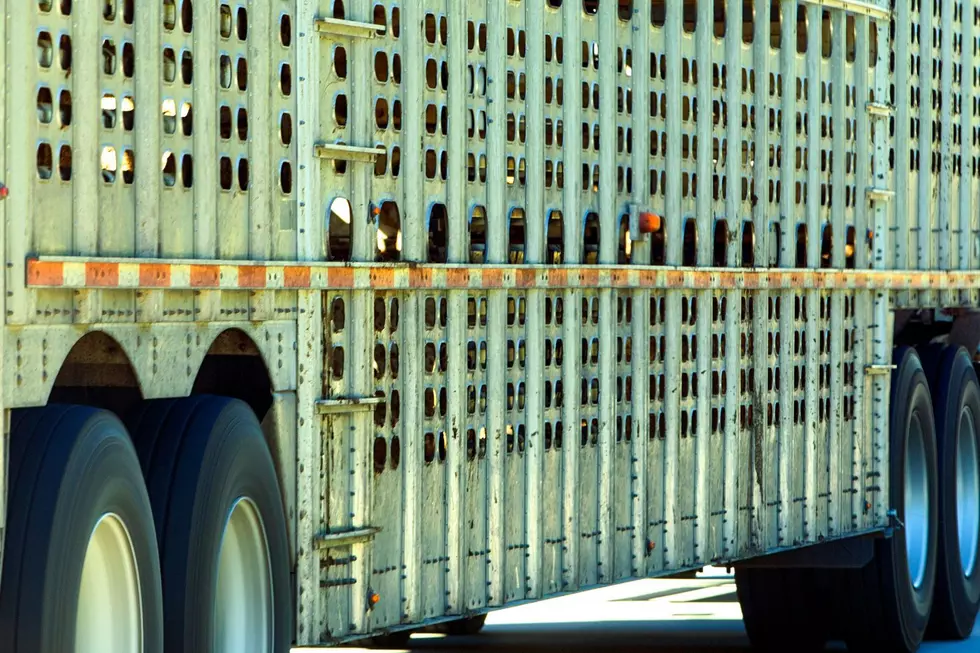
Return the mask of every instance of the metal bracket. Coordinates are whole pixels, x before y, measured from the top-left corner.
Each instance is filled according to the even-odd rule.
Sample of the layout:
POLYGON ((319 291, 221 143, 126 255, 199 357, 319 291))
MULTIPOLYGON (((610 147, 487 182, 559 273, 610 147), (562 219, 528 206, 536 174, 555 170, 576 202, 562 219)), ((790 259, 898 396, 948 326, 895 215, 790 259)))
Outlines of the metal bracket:
POLYGON ((369 397, 365 398, 346 398, 322 399, 316 401, 316 409, 319 414, 348 414, 373 411, 374 407, 384 402, 384 398, 380 397, 369 397))
POLYGON ((344 531, 320 533, 314 537, 313 544, 314 548, 322 551, 345 546, 370 542, 382 529, 379 527, 366 527, 362 528, 354 529, 344 531))
POLYGON ((320 18, 315 20, 314 24, 314 28, 316 32, 322 35, 341 36, 372 39, 386 33, 386 26, 343 19, 331 18, 320 18))
POLYGON ((342 144, 333 144, 319 143, 314 146, 314 157, 327 160, 344 160, 355 162, 374 163, 378 156, 385 153, 385 149, 374 147, 359 147, 342 144))
POLYGON ((904 524, 899 517, 896 509, 892 508, 887 511, 886 515, 889 520, 889 530, 900 530, 905 528, 904 524))

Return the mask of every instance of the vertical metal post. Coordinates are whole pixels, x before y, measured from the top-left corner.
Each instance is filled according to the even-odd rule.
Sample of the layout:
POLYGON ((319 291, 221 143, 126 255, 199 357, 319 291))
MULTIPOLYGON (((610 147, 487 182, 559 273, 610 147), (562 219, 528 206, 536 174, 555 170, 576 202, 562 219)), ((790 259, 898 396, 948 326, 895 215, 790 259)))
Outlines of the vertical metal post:
MULTIPOLYGON (((218 86, 212 81, 217 79, 217 33, 216 17, 218 13, 209 2, 197 2, 193 10, 195 68, 194 73, 197 80, 213 80, 209 83, 198 83, 194 85, 194 106, 202 109, 194 114, 194 136, 195 160, 202 162, 214 162, 218 160, 217 151, 218 140, 216 125, 217 119, 216 102, 218 86)), ((194 201, 196 212, 194 219, 194 255, 199 258, 214 258, 217 250, 218 200, 218 166, 212 164, 195 166, 194 201)), ((301 113, 307 117, 316 113, 301 113)), ((302 29, 306 27, 303 23, 299 23, 302 29)), ((312 43, 316 44, 315 34, 312 43)))
POLYGON ((251 260, 268 260, 272 252, 272 195, 275 191, 272 157, 272 140, 268 136, 272 130, 274 116, 271 105, 271 93, 274 70, 270 50, 275 38, 271 16, 274 9, 269 5, 257 5, 249 9, 248 58, 254 70, 248 85, 248 107, 250 114, 250 128, 257 137, 250 139, 248 152, 251 177, 258 181, 249 185, 248 200, 248 255, 251 260))
MULTIPOLYGON (((24 126, 24 105, 35 95, 37 82, 35 53, 36 41, 36 3, 14 2, 7 5, 7 24, 17 26, 4 42, 6 50, 5 59, 8 71, 23 71, 19 74, 3 75, 6 92, 2 95, 5 106, 4 121, 6 142, 3 156, 22 161, 32 161, 36 156, 37 129, 33 120, 29 126, 24 126)), ((29 165, 16 165, 2 168, 8 176, 4 182, 7 187, 16 190, 2 203, 5 214, 21 216, 25 219, 4 224, 5 256, 5 287, 9 290, 4 294, 5 310, 5 324, 25 324, 34 302, 34 293, 24 288, 26 254, 33 247, 32 230, 35 219, 36 167, 29 165)))
MULTIPOLYGON (((855 341, 852 345, 851 362, 854 366, 853 390, 855 405, 851 432, 853 439, 853 467, 852 476, 859 479, 856 483, 862 490, 867 484, 862 476, 865 465, 868 407, 866 403, 867 392, 864 366, 869 359, 868 338, 868 327, 872 306, 870 293, 858 292, 855 301, 855 341)), ((855 61, 853 66, 855 82, 854 111, 856 118, 856 162, 855 177, 857 189, 865 189, 872 185, 871 179, 874 172, 871 168, 870 151, 873 145, 869 113, 865 107, 870 97, 869 78, 870 36, 873 26, 867 15, 854 16, 855 24, 855 61)), ((855 201, 854 265, 860 271, 869 267, 867 242, 869 203, 864 193, 859 193, 855 201)), ((851 494, 852 528, 856 530, 864 526, 864 509, 865 493, 861 491, 851 494)))
MULTIPOLYGON (((507 298, 506 291, 492 290, 488 292, 489 313, 488 320, 488 377, 487 452, 490 474, 488 504, 489 527, 488 605, 501 605, 505 592, 504 577, 505 549, 504 508, 505 494, 504 473, 506 437, 504 432, 505 416, 506 306, 507 298)), ((487 260, 490 264, 507 262, 507 222, 505 153, 506 105, 506 49, 500 45, 506 42, 506 3, 490 1, 487 6, 488 41, 491 45, 487 52, 488 83, 487 88, 487 156, 491 163, 487 179, 487 260)))
MULTIPOLYGON (((447 578, 446 611, 463 611, 465 602, 464 591, 465 549, 463 528, 463 471, 466 458, 466 434, 463 395, 466 385, 465 349, 466 337, 467 296, 465 291, 452 291, 449 296, 447 392, 450 448, 447 454, 447 539, 451 570, 447 578)), ((466 165, 466 58, 467 2, 449 4, 448 19, 448 60, 450 80, 448 95, 449 127, 448 141, 450 173, 447 182, 447 205, 448 213, 447 258, 450 263, 468 263, 466 178, 462 172, 466 165)))
MULTIPOLYGON (((697 149, 696 218, 699 229, 697 244, 697 264, 702 267, 711 265, 714 220, 712 204, 712 132, 713 128, 712 93, 712 55, 714 23, 714 2, 701 1, 697 4, 696 41, 696 56, 699 73, 697 84, 697 149)), ((712 291, 697 291, 697 313, 696 336, 698 346, 696 363, 697 381, 697 429, 693 434, 696 439, 695 532, 694 552, 696 563, 712 555, 709 543, 711 506, 708 490, 711 468, 710 464, 711 364, 712 291)))
MULTIPOLYGON (((297 499, 298 507, 297 546, 297 644, 312 645, 324 640, 325 620, 320 585, 319 552, 313 548, 313 540, 320 523, 323 490, 320 465, 322 445, 318 417, 315 412, 315 402, 319 397, 323 365, 322 301, 319 291, 299 291, 297 295, 297 354, 298 358, 297 401, 297 499)), ((313 30, 317 0, 299 0, 296 13, 297 84, 298 232, 297 252, 299 260, 318 260, 322 255, 322 227, 317 221, 319 201, 319 170, 314 165, 313 153, 319 127, 317 106, 320 39, 313 30)), ((213 136, 213 118, 202 117, 210 123, 213 136)), ((217 181, 210 175, 212 189, 217 181)), ((199 2, 201 10, 214 11, 205 7, 199 2)))
MULTIPOLYGON (((373 292, 365 290, 350 292, 350 309, 347 314, 348 350, 350 354, 349 386, 352 397, 370 397, 374 388, 374 354, 375 334, 373 320, 373 292)), ((352 526, 369 525, 375 523, 373 492, 373 466, 370 459, 374 437, 373 414, 365 412, 351 414, 350 515, 352 526)), ((355 261, 373 261, 376 246, 376 226, 371 217, 371 179, 374 171, 370 165, 349 165, 351 218, 351 258, 355 261)), ((368 144, 375 130, 373 111, 367 110, 372 101, 369 82, 373 73, 370 44, 362 39, 350 39, 349 56, 353 78, 361 82, 351 84, 351 114, 349 127, 352 143, 368 144)), ((353 576, 367 585, 371 579, 372 546, 369 542, 352 546, 352 554, 358 559, 351 567, 353 576)), ((364 587, 361 591, 351 591, 349 612, 355 632, 366 632, 371 617, 364 607, 364 587)), ((350 6, 351 16, 369 21, 371 0, 355 0, 350 6)), ((320 219, 321 225, 326 226, 331 208, 327 206, 320 219)), ((318 205, 321 199, 311 198, 311 204, 318 205)), ((408 221, 403 217, 403 230, 408 221)))
MULTIPOLYGON (((917 93, 920 99, 917 105, 919 109, 917 167, 918 193, 915 219, 910 222, 915 225, 916 251, 915 268, 921 270, 931 269, 936 244, 933 232, 933 187, 932 160, 933 154, 932 139, 933 109, 931 98, 935 90, 932 75, 933 68, 936 64, 932 28, 934 21, 933 2, 919 2, 919 27, 924 33, 919 43, 919 72, 917 93)), ((933 300, 932 291, 922 291, 918 293, 919 306, 929 306, 933 300)), ((900 5, 902 0, 896 0, 900 5)))
MULTIPOLYGON (((975 141, 971 132, 973 125, 973 104, 976 99, 972 73, 975 69, 976 61, 973 44, 976 38, 976 27, 967 5, 961 7, 964 13, 961 18, 962 34, 960 64, 964 76, 960 79, 960 152, 961 162, 959 196, 959 225, 957 262, 959 269, 977 269, 979 262, 977 258, 980 248, 974 245, 977 238, 977 221, 979 216, 975 212, 973 202, 974 187, 972 169, 974 157, 976 152, 975 141)), ((960 302, 975 304, 978 295, 976 288, 962 292, 960 302)), ((888 50, 879 45, 879 51, 888 50)))
MULTIPOLYGON (((101 101, 100 78, 100 34, 101 8, 96 0, 81 0, 72 12, 72 32, 73 54, 71 68, 73 99, 73 122, 78 125, 93 126, 100 124, 101 101)), ((99 130, 82 128, 74 130, 73 150, 79 155, 72 160, 72 175, 76 181, 72 184, 73 196, 74 227, 72 251, 76 255, 93 256, 98 254, 98 230, 99 192, 101 187, 99 130)), ((99 316, 96 307, 90 315, 81 317, 86 321, 97 322, 99 316)), ((94 305, 99 302, 86 302, 85 305, 94 305)))
MULTIPOLYGON (((617 261, 618 227, 618 209, 616 205, 616 183, 617 59, 618 42, 616 37, 617 5, 611 2, 599 4, 599 67, 600 93, 599 120, 601 136, 599 200, 600 240, 599 263, 614 265, 617 261)), ((599 292, 599 383, 599 441, 598 445, 599 473, 598 504, 598 529, 600 533, 597 547, 600 582, 612 580, 614 573, 612 548, 614 543, 612 471, 613 451, 615 444, 615 395, 616 351, 614 291, 603 287, 599 292)))
MULTIPOLYGON (((728 419, 724 425, 725 511, 723 557, 734 557, 737 552, 738 525, 740 520, 737 480, 743 476, 739 472, 739 381, 741 366, 740 348, 741 326, 739 315, 742 294, 738 289, 726 292, 728 308, 725 324, 728 344, 724 366, 729 381, 725 399, 725 411, 728 419)), ((742 15, 737 5, 729 8, 726 14, 725 42, 727 123, 727 153, 725 167, 728 189, 725 199, 725 213, 730 233, 738 235, 742 221, 739 187, 742 176, 741 157, 741 87, 739 82, 742 56, 742 15)), ((733 267, 739 264, 740 252, 738 246, 729 246, 726 265, 733 267)))
MULTIPOLYGON (((136 131, 136 152, 160 152, 161 137, 158 124, 161 102, 161 91, 159 79, 160 26, 162 22, 162 2, 141 8, 134 16, 136 41, 139 45, 140 53, 136 60, 136 91, 135 124, 142 126, 136 131)), ((152 156, 138 156, 135 163, 136 193, 136 257, 156 257, 159 252, 159 229, 161 176, 159 160, 152 156)))
MULTIPOLYGON (((632 444, 632 524, 634 528, 632 559, 632 574, 638 576, 645 570, 644 559, 647 554, 648 524, 652 519, 647 513, 647 463, 649 436, 649 398, 648 394, 649 374, 649 341, 648 336, 650 291, 645 287, 633 293, 633 362, 632 366, 633 394, 632 408, 634 429, 632 444)), ((633 85, 634 107, 632 122, 634 141, 631 164, 634 172, 632 200, 638 206, 644 206, 649 200, 649 95, 650 61, 650 17, 651 3, 639 2, 634 10, 633 21, 633 85)), ((649 264, 651 255, 649 241, 639 240, 633 242, 633 259, 641 264, 649 264)))
MULTIPOLYGON (((667 140, 666 163, 666 261, 668 265, 680 265, 682 261, 683 223, 681 212, 681 70, 682 6, 681 2, 668 2, 666 8, 664 30, 668 62, 666 81, 667 115, 666 120, 667 140)), ((664 565, 668 568, 676 562, 678 522, 676 511, 677 498, 680 425, 680 386, 675 382, 668 385, 665 402, 666 441, 664 467, 664 565)), ((666 303, 665 375, 667 379, 678 379, 680 375, 681 335, 680 331, 681 291, 671 290, 667 292, 666 303)))
MULTIPOLYGON (((402 615, 403 623, 419 621, 422 615, 421 564, 422 556, 422 492, 421 483, 423 456, 421 430, 422 414, 418 389, 423 387, 420 343, 422 338, 420 326, 423 321, 422 293, 412 292, 403 296, 404 315, 402 349, 404 392, 402 402, 402 440, 404 447, 401 468, 404 492, 402 615)), ((402 39, 404 50, 404 112, 408 118, 403 125, 403 196, 400 204, 403 241, 402 259, 414 262, 425 261, 425 215, 422 167, 423 163, 422 126, 420 118, 423 114, 423 72, 425 68, 422 50, 423 0, 407 0, 402 3, 402 39)))
MULTIPOLYGON (((910 0, 895 0, 895 12, 894 17, 895 35, 890 47, 894 51, 895 127, 894 145, 895 157, 893 181, 896 194, 895 201, 887 208, 892 214, 890 227, 883 233, 876 232, 875 237, 882 240, 883 258, 879 265, 886 269, 908 269, 917 259, 913 256, 910 261, 910 229, 909 214, 912 209, 911 198, 911 164, 910 149, 914 147, 910 134, 910 124, 913 117, 910 99, 911 88, 910 35, 911 25, 910 0)), ((895 294, 896 301, 904 301, 909 293, 904 292, 895 294)), ((888 50, 882 46, 889 42, 879 40, 879 51, 888 50)), ((925 89, 919 90, 927 97, 925 89)), ((883 32, 879 29, 879 38, 883 32)))
MULTIPOLYGON (((940 100, 939 104, 940 132, 940 157, 938 169, 931 174, 938 177, 938 205, 935 218, 938 224, 925 236, 932 241, 936 241, 935 246, 938 250, 938 267, 942 270, 950 270, 952 266, 951 238, 953 233, 951 222, 954 218, 952 206, 953 163, 952 159, 954 100, 952 93, 953 66, 957 64, 953 57, 953 21, 954 3, 950 0, 940 0, 941 28, 940 57, 940 100)), ((947 301, 943 298, 943 306, 947 301)))
MULTIPOLYGON (((581 104, 570 94, 563 105, 565 178, 563 202, 564 228, 563 250, 566 263, 571 266, 581 261, 582 229, 580 196, 582 179, 581 160, 582 135, 578 127, 581 121, 581 104)), ((563 477, 564 553, 562 561, 563 577, 562 590, 572 590, 577 587, 580 531, 578 506, 579 448, 574 437, 566 436, 563 448, 563 477)), ((571 390, 579 383, 581 370, 580 335, 580 314, 579 293, 567 289, 564 294, 565 309, 563 339, 566 346, 562 374, 565 387, 563 413, 566 434, 577 433, 580 421, 579 394, 571 390)), ((580 87, 581 63, 576 53, 580 39, 581 4, 566 1, 563 6, 563 36, 566 47, 563 66, 563 75, 569 94, 580 87)))
MULTIPOLYGON (((525 597, 538 599, 543 593, 543 555, 544 549, 541 512, 542 508, 544 449, 543 419, 544 413, 544 290, 531 289, 527 291, 526 328, 526 363, 525 367, 527 443, 525 456, 527 479, 526 542, 527 546, 525 597)), ((528 2, 526 6, 526 30, 527 90, 526 103, 528 140, 526 148, 527 168, 525 221, 526 239, 525 257, 528 264, 541 264, 544 257, 546 213, 543 171, 545 164, 544 137, 544 2, 528 2)))
MULTIPOLYGON (((896 124, 895 140, 889 142, 889 125, 883 120, 875 124, 873 137, 875 150, 873 175, 876 184, 886 188, 890 173, 888 161, 889 145, 895 146, 896 160, 892 181, 897 184, 895 201, 888 205, 874 204, 874 252, 872 268, 885 269, 898 264, 899 254, 904 261, 907 239, 905 228, 907 211, 908 139, 908 18, 908 0, 897 0, 896 41, 889 44, 890 24, 885 21, 876 21, 871 28, 877 30, 878 51, 874 74, 875 96, 882 99, 887 98, 893 81, 896 89, 898 108, 893 119, 896 124), (889 67, 889 53, 894 50, 897 79, 893 79, 889 67), (892 238, 892 230, 901 223, 900 237, 892 238), (898 35, 903 34, 907 40, 901 41, 898 35), (900 80, 905 77, 905 86, 900 80)), ((871 457, 868 467, 872 472, 878 491, 873 495, 873 526, 883 526, 886 512, 891 506, 889 498, 889 420, 890 378, 881 375, 873 376, 871 396, 871 457)), ((890 309, 891 292, 874 289, 872 322, 869 326, 873 365, 885 365, 891 363, 892 353, 893 314, 890 309)), ((972 20, 965 20, 964 42, 971 45, 974 40, 965 38, 972 30, 972 20)), ((964 70, 972 59, 972 47, 964 47, 964 70)), ((970 120, 966 111, 963 120, 970 120)))
MULTIPOLYGON (((820 176, 821 128, 821 108, 822 32, 822 8, 815 4, 807 4, 808 39, 806 58, 806 169, 806 206, 807 244, 806 266, 818 269, 821 265, 821 250, 822 226, 820 218, 821 207, 820 176)), ((806 406, 810 407, 814 405, 808 397, 806 406)), ((808 319, 808 329, 814 324, 808 319)))
MULTIPOLYGON (((780 499, 777 542, 783 546, 794 544, 801 538, 802 524, 795 499, 796 475, 800 468, 798 461, 812 454, 802 447, 799 430, 793 419, 793 356, 791 335, 794 327, 794 305, 796 294, 794 290, 781 291, 781 313, 779 321, 780 347, 777 353, 778 359, 780 417, 778 436, 779 491, 780 499)), ((782 99, 781 145, 782 158, 779 176, 780 190, 780 267, 795 267, 796 222, 791 218, 796 214, 794 186, 795 174, 795 151, 797 146, 796 119, 798 104, 795 89, 797 77, 797 0, 783 0, 781 4, 782 19, 780 52, 781 56, 782 99)))
MULTIPOLYGON (((832 132, 832 154, 835 163, 831 171, 831 206, 833 242, 831 260, 832 268, 844 269, 845 257, 845 198, 844 163, 846 155, 845 128, 846 69, 845 56, 846 12, 842 9, 832 9, 831 20, 834 39, 831 56, 832 132)), ((846 517, 850 508, 844 506, 843 495, 844 479, 851 471, 843 465, 849 454, 845 448, 842 431, 843 381, 842 369, 843 359, 843 302, 845 298, 841 291, 835 291, 830 295, 831 309, 831 378, 830 382, 831 404, 831 414, 829 418, 831 499, 837 505, 831 507, 830 514, 833 519, 833 534, 839 535, 850 521, 846 517)))

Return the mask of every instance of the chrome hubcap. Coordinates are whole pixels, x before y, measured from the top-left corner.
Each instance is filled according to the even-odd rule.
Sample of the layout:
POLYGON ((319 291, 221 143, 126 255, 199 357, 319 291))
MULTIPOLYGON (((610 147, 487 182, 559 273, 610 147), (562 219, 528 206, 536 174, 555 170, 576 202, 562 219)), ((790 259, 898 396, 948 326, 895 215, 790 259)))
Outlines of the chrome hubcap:
POLYGON ((251 500, 241 498, 231 509, 225 528, 220 549, 216 599, 215 653, 269 653, 273 647, 273 602, 271 576, 267 540, 259 513, 251 500))
POLYGON ((980 466, 976 442, 976 424, 973 414, 968 408, 964 408, 960 417, 956 446, 956 503, 959 549, 961 566, 965 577, 971 577, 976 564, 978 541, 980 537, 980 466))
POLYGON ((98 521, 89 539, 83 564, 76 617, 75 653, 137 653, 143 650, 141 596, 138 570, 130 536, 121 519, 113 514, 106 514, 98 521))
POLYGON ((919 590, 924 580, 928 559, 930 510, 929 505, 929 475, 922 427, 917 414, 913 414, 905 447, 904 520, 904 529, 910 578, 914 588, 919 590))

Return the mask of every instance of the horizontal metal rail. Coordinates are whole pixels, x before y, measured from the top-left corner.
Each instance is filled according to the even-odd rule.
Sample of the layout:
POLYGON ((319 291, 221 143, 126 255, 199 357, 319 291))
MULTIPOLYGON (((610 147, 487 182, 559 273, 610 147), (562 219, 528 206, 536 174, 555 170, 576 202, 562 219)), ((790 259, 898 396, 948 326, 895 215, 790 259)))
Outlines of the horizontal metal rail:
POLYGON ((67 257, 28 258, 26 285, 31 288, 110 289, 229 290, 361 289, 378 290, 423 289, 530 289, 666 288, 774 290, 822 289, 942 290, 980 287, 980 271, 966 271, 694 268, 623 266, 483 266, 400 264, 324 264, 269 262, 128 260, 67 257))

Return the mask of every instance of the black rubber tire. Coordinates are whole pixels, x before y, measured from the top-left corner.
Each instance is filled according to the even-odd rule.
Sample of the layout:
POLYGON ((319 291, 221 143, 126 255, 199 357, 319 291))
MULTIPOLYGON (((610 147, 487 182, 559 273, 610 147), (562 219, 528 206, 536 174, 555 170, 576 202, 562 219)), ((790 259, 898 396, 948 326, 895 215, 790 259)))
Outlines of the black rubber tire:
POLYGON ((938 379, 938 375, 941 368, 941 359, 948 346, 942 343, 928 343, 916 347, 916 351, 919 357, 922 368, 932 393, 934 408, 936 407, 935 399, 936 395, 934 389, 938 379))
MULTIPOLYGON (((973 417, 974 431, 971 435, 980 451, 980 435, 975 427, 980 424, 980 385, 966 348, 949 346, 942 351, 932 390, 937 438, 939 478, 939 528, 938 569, 934 603, 927 633, 929 639, 964 639, 972 633, 980 602, 980 565, 975 563, 970 576, 963 575, 958 535, 957 496, 957 439, 960 427, 960 418, 964 411, 969 411, 973 417)), ((979 547, 974 556, 980 556, 979 547)))
POLYGON ((485 625, 488 614, 482 614, 451 621, 446 623, 445 628, 447 634, 451 636, 472 636, 481 632, 485 625))
POLYGON ((824 610, 823 594, 817 584, 816 570, 807 569, 767 568, 736 568, 735 577, 737 596, 741 607, 746 633, 754 649, 773 653, 786 651, 789 645, 793 651, 823 651, 827 641, 827 621, 824 610))
POLYGON ((918 588, 913 587, 908 568, 905 529, 900 527, 889 537, 876 541, 874 559, 862 569, 839 572, 836 595, 842 607, 844 636, 851 651, 915 653, 923 639, 932 607, 938 556, 938 473, 934 416, 927 378, 916 352, 907 346, 895 349, 893 361, 896 367, 892 375, 890 410, 889 503, 903 521, 905 516, 904 493, 905 449, 912 418, 918 419, 922 431, 927 469, 931 471, 927 484, 929 488, 929 516, 928 553, 922 582, 918 588))
POLYGON ((140 580, 143 645, 143 653, 160 653, 164 650, 162 595, 159 559, 150 503, 134 448, 121 422, 109 412, 78 406, 50 406, 14 411, 11 428, 9 507, 0 594, 0 649, 6 653, 55 653, 74 650, 76 621, 83 564, 90 536, 99 520, 109 512, 123 522, 129 535, 140 580))
POLYGON ((156 519, 164 584, 165 642, 168 653, 194 653, 211 649, 215 633, 215 601, 221 540, 228 516, 239 498, 248 498, 257 510, 265 530, 272 592, 273 631, 267 650, 271 653, 288 653, 292 636, 292 594, 289 575, 289 553, 284 511, 273 461, 257 418, 246 403, 225 397, 197 396, 188 398, 145 402, 128 420, 134 435, 156 519))

